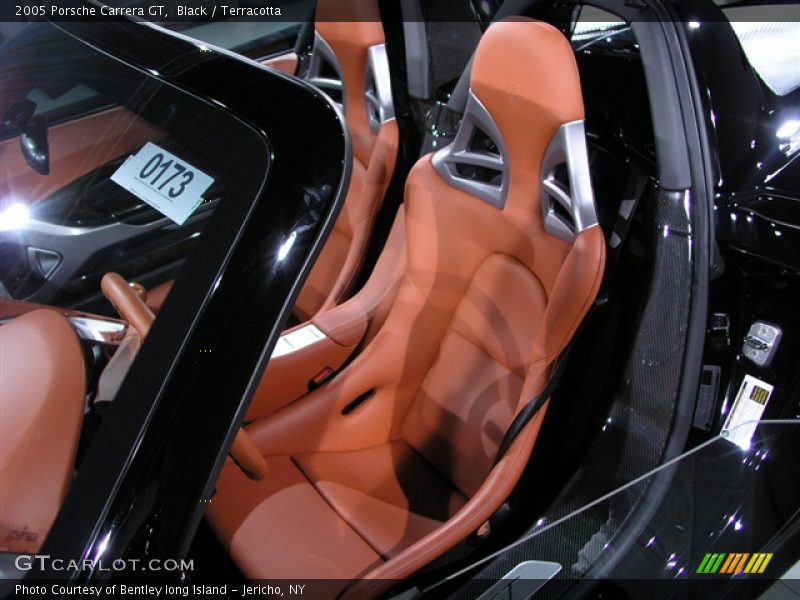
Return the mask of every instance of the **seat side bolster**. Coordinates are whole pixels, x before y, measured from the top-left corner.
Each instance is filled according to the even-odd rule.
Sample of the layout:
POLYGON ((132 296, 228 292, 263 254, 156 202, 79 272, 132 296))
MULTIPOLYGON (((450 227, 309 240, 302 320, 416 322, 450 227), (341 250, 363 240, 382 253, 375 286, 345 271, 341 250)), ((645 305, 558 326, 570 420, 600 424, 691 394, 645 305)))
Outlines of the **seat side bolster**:
MULTIPOLYGON (((367 328, 367 319, 358 306, 350 305, 349 310, 335 309, 327 316, 314 323, 324 336, 303 347, 271 358, 266 370, 260 381, 246 416, 246 422, 265 417, 286 406, 309 392, 310 381, 326 369, 337 371, 352 354, 363 337, 367 328)), ((311 326, 306 322, 284 333, 282 338, 291 338, 292 333, 311 326)))
POLYGON ((383 324, 388 313, 406 269, 406 252, 405 211, 402 204, 398 210, 388 237, 383 249, 369 278, 361 290, 342 306, 356 303, 367 316, 369 323, 364 343, 371 340, 383 324))
POLYGON ((174 284, 174 280, 169 280, 150 289, 147 292, 145 303, 154 314, 158 314, 162 307, 174 284))
MULTIPOLYGON (((364 347, 374 336, 385 320, 395 297, 405 270, 406 263, 404 211, 402 205, 399 209, 385 246, 368 281, 358 294, 346 302, 326 312, 317 315, 311 322, 328 336, 322 341, 292 353, 271 359, 249 408, 246 421, 254 421, 268 416, 307 394, 309 379, 326 367, 338 370, 359 346, 364 347)), ((318 421, 316 410, 310 411, 300 411, 314 422, 318 421)), ((316 391, 315 396, 323 395, 326 388, 335 383, 335 379, 331 383, 316 391)), ((294 329, 302 328, 308 323, 300 325, 294 329)))
POLYGON ((284 73, 290 75, 295 75, 299 61, 299 56, 293 51, 262 61, 263 65, 284 73))
POLYGON ((346 210, 352 211, 352 235, 346 257, 340 269, 340 273, 319 310, 321 312, 328 310, 350 295, 357 276, 362 268, 377 216, 380 211, 386 191, 393 175, 399 142, 399 131, 396 120, 392 119, 381 126, 364 175, 364 183, 359 198, 353 198, 346 210))
POLYGON ((572 338, 595 299, 602 281, 605 262, 605 243, 602 231, 598 225, 584 231, 577 236, 555 282, 544 318, 546 325, 543 329, 547 336, 540 336, 535 343, 535 352, 539 356, 555 359, 563 350, 572 338))

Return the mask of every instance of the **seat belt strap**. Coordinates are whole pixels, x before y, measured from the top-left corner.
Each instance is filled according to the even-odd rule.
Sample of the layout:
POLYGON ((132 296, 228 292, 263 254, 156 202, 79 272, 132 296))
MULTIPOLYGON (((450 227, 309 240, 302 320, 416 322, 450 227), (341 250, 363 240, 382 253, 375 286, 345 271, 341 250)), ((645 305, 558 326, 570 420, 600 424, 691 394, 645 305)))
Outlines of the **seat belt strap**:
POLYGON ((636 214, 638 205, 646 190, 650 179, 647 175, 635 168, 631 173, 626 184, 625 197, 620 204, 619 208, 609 241, 609 255, 607 259, 607 269, 609 273, 613 271, 636 214))
POLYGON ((527 403, 517 414, 508 428, 500 444, 494 463, 494 466, 500 461, 519 434, 540 410, 556 389, 563 374, 568 356, 578 333, 577 330, 571 341, 562 352, 554 364, 553 369, 545 386, 541 392, 527 403))

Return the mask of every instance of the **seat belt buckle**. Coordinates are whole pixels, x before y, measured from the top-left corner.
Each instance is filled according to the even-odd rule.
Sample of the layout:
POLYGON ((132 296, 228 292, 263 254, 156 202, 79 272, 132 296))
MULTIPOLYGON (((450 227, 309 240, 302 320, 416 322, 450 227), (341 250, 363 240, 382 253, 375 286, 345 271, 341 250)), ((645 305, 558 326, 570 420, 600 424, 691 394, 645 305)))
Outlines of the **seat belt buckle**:
POLYGON ((312 391, 325 383, 332 378, 335 373, 334 369, 326 366, 310 379, 307 386, 309 391, 312 391))

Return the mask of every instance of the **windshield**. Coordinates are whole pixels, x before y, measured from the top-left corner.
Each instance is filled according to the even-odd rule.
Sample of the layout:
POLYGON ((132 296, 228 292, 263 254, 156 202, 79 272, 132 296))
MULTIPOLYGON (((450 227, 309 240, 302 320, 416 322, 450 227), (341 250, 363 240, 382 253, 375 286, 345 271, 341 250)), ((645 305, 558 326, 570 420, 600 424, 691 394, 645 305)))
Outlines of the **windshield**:
POLYGON ((98 295, 102 274, 112 270, 149 288, 174 276, 226 188, 226 169, 248 149, 241 141, 251 133, 217 108, 163 84, 151 74, 140 72, 91 49, 53 26, 41 23, 28 25, 0 47, 0 114, 4 115, 0 136, 0 295, 7 299, 22 300, 109 314, 110 308, 98 295), (146 183, 134 184, 133 174, 146 183))
POLYGON ((726 2, 722 5, 722 10, 732 27, 750 64, 771 92, 778 96, 786 96, 800 88, 800 72, 797 68, 797 62, 800 57, 800 45, 797 40, 800 33, 800 24, 797 20, 798 12, 797 4, 760 3, 747 5, 725 6, 726 2))
MULTIPOLYGON (((315 4, 314 0, 284 0, 280 5, 280 15, 274 14, 267 17, 258 17, 258 11, 253 15, 249 15, 246 9, 242 15, 232 15, 230 11, 221 9, 209 20, 209 14, 183 15, 178 9, 170 13, 170 19, 181 17, 180 21, 174 20, 158 23, 162 26, 208 44, 227 49, 256 60, 261 60, 273 55, 285 53, 293 50, 302 29, 312 21, 315 4)), ((147 5, 147 3, 136 1, 131 5, 147 5)), ((259 7, 269 12, 268 7, 259 7)))

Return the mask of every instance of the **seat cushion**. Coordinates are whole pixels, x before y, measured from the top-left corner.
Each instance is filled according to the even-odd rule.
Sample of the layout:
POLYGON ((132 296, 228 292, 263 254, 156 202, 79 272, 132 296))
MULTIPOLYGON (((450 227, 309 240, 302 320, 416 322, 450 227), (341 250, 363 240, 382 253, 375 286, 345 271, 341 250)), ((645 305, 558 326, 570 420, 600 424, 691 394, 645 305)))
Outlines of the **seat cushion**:
POLYGON ((384 558, 390 558, 437 528, 461 508, 467 499, 405 442, 400 440, 363 450, 348 452, 327 452, 299 454, 294 457, 295 462, 329 504, 384 558))
POLYGON ((382 562, 378 555, 323 499, 288 457, 272 457, 267 460, 269 472, 265 479, 257 482, 247 479, 236 465, 228 461, 217 483, 217 493, 209 505, 207 516, 220 539, 228 543, 231 556, 247 577, 253 579, 309 579, 342 580, 339 587, 337 583, 325 584, 332 597, 346 585, 348 580, 359 576, 382 562))

